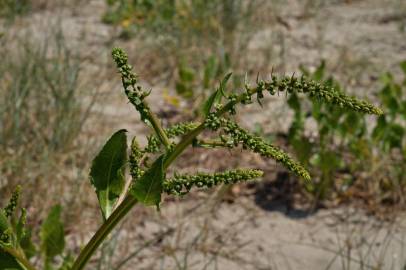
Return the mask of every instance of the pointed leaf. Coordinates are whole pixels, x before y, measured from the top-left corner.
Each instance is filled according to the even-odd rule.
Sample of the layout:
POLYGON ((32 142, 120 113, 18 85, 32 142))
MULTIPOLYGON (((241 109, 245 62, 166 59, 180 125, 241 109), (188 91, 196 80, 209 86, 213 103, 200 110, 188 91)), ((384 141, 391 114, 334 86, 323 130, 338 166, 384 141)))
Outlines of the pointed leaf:
POLYGON ((16 225, 16 226, 15 230, 17 239, 17 243, 21 243, 19 242, 24 238, 26 231, 24 227, 25 227, 26 221, 26 209, 22 207, 20 217, 16 225))
POLYGON ((220 85, 218 89, 210 96, 204 104, 203 108, 203 112, 204 116, 207 116, 210 112, 214 104, 219 102, 221 101, 221 97, 225 95, 224 90, 225 92, 225 87, 228 81, 232 74, 233 73, 228 73, 223 79, 220 83, 220 85))
POLYGON ((109 217, 116 202, 123 191, 125 182, 124 175, 127 156, 127 145, 126 130, 122 129, 113 134, 111 138, 106 143, 98 155, 94 158, 90 173, 91 184, 95 187, 103 217, 105 220, 109 217))
POLYGON ((146 205, 155 205, 159 206, 161 199, 161 194, 163 190, 163 183, 164 177, 163 164, 164 156, 162 155, 155 161, 147 172, 138 180, 134 184, 130 192, 137 200, 146 205))
POLYGON ((61 205, 55 205, 51 210, 48 216, 41 226, 40 236, 41 240, 41 247, 42 251, 45 255, 45 259, 50 259, 62 253, 64 249, 65 245, 64 234, 64 227, 60 219, 61 209, 61 205))
POLYGON ((218 97, 219 96, 221 96, 221 93, 218 88, 216 91, 212 93, 208 99, 206 101, 203 106, 203 114, 204 116, 208 116, 215 101, 218 97))
POLYGON ((37 254, 37 249, 33 242, 32 241, 31 234, 32 234, 30 229, 25 229, 25 232, 20 242, 20 246, 23 250, 25 254, 26 258, 30 259, 31 258, 35 255, 37 254))

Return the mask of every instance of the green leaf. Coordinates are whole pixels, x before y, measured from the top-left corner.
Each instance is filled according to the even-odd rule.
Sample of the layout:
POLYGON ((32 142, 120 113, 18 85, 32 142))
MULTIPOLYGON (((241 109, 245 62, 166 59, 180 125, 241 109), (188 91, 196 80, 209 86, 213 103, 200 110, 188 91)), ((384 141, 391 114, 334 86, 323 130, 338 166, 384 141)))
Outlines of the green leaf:
POLYGON ((220 83, 220 85, 219 89, 222 95, 225 96, 225 92, 227 83, 232 75, 231 71, 230 73, 226 74, 226 75, 220 83))
POLYGON ((125 166, 127 158, 127 145, 126 130, 122 129, 113 134, 103 147, 99 154, 94 158, 90 172, 90 177, 92 185, 95 187, 103 217, 106 220, 110 215, 116 202, 123 191, 125 183, 124 175, 125 171, 125 166))
POLYGON ((218 88, 216 91, 212 93, 208 99, 206 101, 203 106, 203 112, 204 116, 208 116, 215 101, 218 97, 219 96, 221 96, 221 93, 218 88))
POLYGON ((195 75, 193 70, 185 66, 181 66, 181 68, 179 70, 179 77, 182 82, 193 82, 195 75))
POLYGON ((130 192, 137 200, 146 205, 155 205, 159 206, 161 199, 161 194, 163 190, 163 186, 164 174, 163 166, 164 154, 155 161, 147 172, 138 180, 134 184, 130 191, 130 192))
POLYGON ((25 270, 17 261, 14 257, 0 248, 0 270, 25 270))
POLYGON ((31 258, 35 255, 37 254, 36 246, 34 245, 32 241, 31 234, 32 234, 30 229, 26 229, 24 234, 20 242, 20 246, 23 250, 25 254, 26 258, 30 259, 31 258))
POLYGON ((16 230, 17 243, 21 243, 20 242, 24 237, 26 232, 24 226, 25 228, 26 220, 26 209, 22 207, 20 217, 16 225, 16 227, 15 232, 16 230))
POLYGON ((41 241, 41 250, 45 255, 45 259, 47 260, 59 255, 63 252, 65 246, 64 233, 64 227, 60 219, 61 209, 61 205, 55 205, 51 210, 45 221, 43 223, 41 227, 40 235, 41 241))
POLYGON ((231 77, 232 73, 228 73, 223 79, 220 83, 220 85, 218 89, 214 92, 212 94, 203 105, 203 112, 204 116, 207 116, 210 112, 214 104, 217 103, 221 101, 221 97, 225 95, 224 90, 225 92, 225 87, 230 77, 231 77))

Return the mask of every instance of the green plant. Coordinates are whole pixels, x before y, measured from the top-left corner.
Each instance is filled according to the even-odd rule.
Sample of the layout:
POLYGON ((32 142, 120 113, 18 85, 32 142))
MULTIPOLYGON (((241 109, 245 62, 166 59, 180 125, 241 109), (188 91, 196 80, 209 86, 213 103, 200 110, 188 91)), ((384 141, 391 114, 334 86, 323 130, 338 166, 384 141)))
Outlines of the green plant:
POLYGON ((34 268, 28 260, 34 256, 43 258, 43 269, 53 269, 66 270, 72 262, 72 257, 68 254, 63 257, 63 261, 57 269, 55 265, 54 258, 62 255, 65 245, 65 240, 64 227, 60 219, 61 209, 59 205, 54 206, 47 217, 43 222, 40 229, 40 236, 41 242, 39 246, 34 245, 31 239, 31 230, 26 227, 26 208, 19 208, 19 200, 21 189, 18 185, 5 208, 0 210, 0 269, 25 269, 30 270, 34 268))
MULTIPOLYGON (((93 161, 90 172, 90 180, 96 191, 103 219, 102 225, 82 250, 71 267, 66 268, 72 270, 83 269, 93 254, 109 234, 137 203, 160 207, 163 193, 181 196, 187 194, 193 187, 204 188, 250 180, 262 176, 262 171, 253 169, 234 169, 229 171, 212 173, 197 173, 189 175, 170 174, 169 167, 183 152, 188 146, 211 148, 220 147, 231 148, 240 146, 267 158, 272 158, 303 179, 308 186, 311 182, 310 176, 306 169, 282 150, 241 127, 231 117, 236 114, 237 105, 251 103, 254 96, 259 102, 267 91, 271 95, 281 92, 292 94, 304 93, 312 98, 340 106, 344 109, 364 113, 381 115, 382 111, 371 104, 343 94, 328 86, 317 83, 303 76, 299 78, 286 76, 279 78, 273 75, 270 81, 258 80, 253 88, 246 83, 243 93, 229 92, 226 86, 231 74, 226 75, 219 86, 205 102, 203 121, 196 123, 180 123, 168 128, 163 128, 158 118, 151 110, 147 102, 148 93, 139 85, 137 77, 128 63, 127 56, 123 50, 116 48, 111 53, 120 73, 125 94, 130 102, 140 114, 142 121, 155 132, 148 139, 148 145, 142 149, 134 136, 131 144, 129 156, 127 153, 127 131, 122 129, 113 134, 93 161), (124 173, 128 164, 132 178, 130 186, 126 189, 124 173)), ((12 229, 10 218, 3 213, 1 234, 3 240, 0 244, 1 259, 13 261, 13 267, 20 269, 34 269, 23 252, 19 251, 18 242, 9 240, 19 236, 12 229)), ((56 247, 50 252, 45 243, 45 265, 49 265, 50 258, 60 254, 63 248, 62 225, 58 222, 59 208, 51 212, 50 216, 44 224, 41 235, 56 247), (52 232, 48 232, 49 224, 53 224, 52 232)), ((10 206, 3 210, 7 213, 10 206)))
MULTIPOLYGON (((388 73, 383 76, 384 87, 378 93, 381 106, 387 113, 378 117, 376 121, 367 118, 363 115, 346 110, 334 108, 331 104, 323 103, 312 100, 301 99, 296 95, 291 95, 287 103, 294 112, 294 117, 288 133, 288 140, 300 161, 309 167, 315 177, 310 192, 320 199, 325 199, 333 193, 340 193, 359 183, 360 173, 364 174, 363 178, 374 178, 380 188, 378 198, 389 197, 380 195, 387 190, 398 191, 401 195, 405 181, 403 173, 405 161, 405 131, 404 124, 406 104, 404 94, 405 80, 398 84, 392 75, 388 73), (305 123, 311 119, 316 123, 317 131, 317 136, 309 135, 305 128, 305 123), (343 157, 337 156, 337 152, 343 153, 343 157)), ((315 80, 332 86, 339 91, 343 92, 342 87, 332 76, 326 76, 325 64, 323 61, 313 74, 303 68, 303 72, 315 80)), ((401 65, 402 69, 406 74, 406 65, 404 61, 401 65)), ((389 198, 398 197, 395 201, 399 201, 399 193, 389 198)))
POLYGON ((0 16, 5 17, 9 20, 13 20, 16 16, 21 15, 28 12, 30 10, 31 6, 31 1, 29 0, 2 0, 0 3, 0 16))

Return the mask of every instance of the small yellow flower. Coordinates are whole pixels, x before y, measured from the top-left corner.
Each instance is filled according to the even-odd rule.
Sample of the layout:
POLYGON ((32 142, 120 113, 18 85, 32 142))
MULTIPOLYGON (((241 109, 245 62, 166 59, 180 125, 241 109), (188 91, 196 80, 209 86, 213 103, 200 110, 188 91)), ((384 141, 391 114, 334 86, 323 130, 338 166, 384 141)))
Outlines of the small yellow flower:
POLYGON ((126 19, 122 21, 121 24, 122 27, 127 28, 130 26, 131 22, 131 20, 130 19, 126 19))

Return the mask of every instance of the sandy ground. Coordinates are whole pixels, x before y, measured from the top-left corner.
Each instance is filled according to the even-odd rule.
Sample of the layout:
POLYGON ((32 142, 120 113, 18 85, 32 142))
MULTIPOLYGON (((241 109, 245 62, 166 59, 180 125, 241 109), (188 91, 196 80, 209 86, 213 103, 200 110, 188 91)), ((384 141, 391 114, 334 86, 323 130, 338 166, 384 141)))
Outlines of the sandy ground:
MULTIPOLYGON (((297 209, 287 210, 283 203, 265 201, 254 192, 236 199, 231 203, 219 203, 213 194, 199 193, 180 201, 166 203, 159 214, 152 209, 136 208, 114 239, 126 239, 114 249, 120 253, 120 258, 113 260, 116 264, 139 247, 146 246, 121 269, 351 269, 406 269, 405 220, 402 214, 393 222, 383 222, 367 215, 361 211, 350 208, 327 209, 311 213, 297 209), (158 236, 166 231, 164 238, 158 236), (153 243, 147 244, 153 238, 153 243)), ((291 0, 284 6, 276 5, 280 23, 271 26, 255 35, 250 48, 268 46, 275 57, 275 63, 289 74, 297 69, 300 63, 313 68, 323 59, 327 59, 328 70, 340 78, 358 95, 372 98, 377 86, 376 80, 385 69, 398 73, 397 63, 406 58, 406 2, 401 0, 385 1, 374 0, 356 1, 346 4, 341 1, 325 1, 320 7, 307 13, 300 1, 291 0)), ((138 137, 147 133, 131 107, 120 93, 119 79, 111 76, 110 46, 115 45, 131 46, 130 42, 112 41, 116 29, 99 21, 105 7, 103 1, 94 1, 74 10, 65 10, 58 15, 70 46, 77 47, 86 58, 85 74, 97 74, 87 79, 97 81, 101 96, 92 113, 93 124, 86 126, 87 131, 104 140, 114 129, 125 128, 138 137), (94 126, 101 127, 93 131, 94 126)), ((243 110, 241 120, 245 126, 252 127, 256 123, 263 125, 266 132, 278 129, 286 129, 284 98, 268 98, 265 106, 269 110, 261 110, 255 104, 243 110)), ((33 27, 39 35, 48 26, 53 11, 34 14, 32 18, 25 18, 19 23, 22 28, 33 27)), ((161 98, 162 84, 157 83, 150 98, 153 109, 157 111, 172 109, 161 98)), ((68 236, 73 246, 89 237, 86 232, 80 235, 68 236)), ((269 181, 273 178, 268 174, 262 181, 269 181)))

